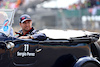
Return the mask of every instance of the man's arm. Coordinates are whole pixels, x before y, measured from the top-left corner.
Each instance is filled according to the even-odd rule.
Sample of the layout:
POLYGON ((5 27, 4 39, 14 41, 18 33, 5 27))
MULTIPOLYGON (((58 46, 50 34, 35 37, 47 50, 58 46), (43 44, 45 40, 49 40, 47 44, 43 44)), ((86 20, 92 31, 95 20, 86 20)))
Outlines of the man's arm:
POLYGON ((20 39, 28 39, 41 40, 46 40, 46 35, 42 33, 40 33, 36 34, 27 36, 22 36, 18 38, 20 39))
POLYGON ((46 40, 46 35, 42 33, 37 33, 39 34, 35 34, 31 36, 32 39, 39 40, 46 40))

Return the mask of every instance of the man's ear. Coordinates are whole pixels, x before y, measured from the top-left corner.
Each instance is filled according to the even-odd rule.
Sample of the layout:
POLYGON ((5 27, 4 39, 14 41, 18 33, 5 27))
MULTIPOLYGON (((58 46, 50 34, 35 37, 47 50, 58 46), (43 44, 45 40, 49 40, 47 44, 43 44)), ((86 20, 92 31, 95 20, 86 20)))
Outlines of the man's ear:
POLYGON ((18 24, 21 26, 21 23, 18 24))

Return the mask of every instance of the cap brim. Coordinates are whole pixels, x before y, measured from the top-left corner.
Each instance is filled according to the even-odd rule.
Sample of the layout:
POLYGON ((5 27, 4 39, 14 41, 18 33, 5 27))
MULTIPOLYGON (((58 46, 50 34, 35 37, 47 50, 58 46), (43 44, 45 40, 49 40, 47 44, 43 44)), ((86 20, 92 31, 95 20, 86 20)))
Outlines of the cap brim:
POLYGON ((25 19, 21 21, 21 23, 25 22, 27 20, 32 20, 30 19, 25 19))

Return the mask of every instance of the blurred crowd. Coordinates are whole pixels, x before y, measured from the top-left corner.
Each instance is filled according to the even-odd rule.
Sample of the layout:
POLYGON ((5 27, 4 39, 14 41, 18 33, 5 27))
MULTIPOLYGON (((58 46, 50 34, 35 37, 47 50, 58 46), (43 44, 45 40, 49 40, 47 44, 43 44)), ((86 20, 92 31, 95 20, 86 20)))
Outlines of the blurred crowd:
POLYGON ((100 0, 84 0, 83 2, 80 0, 76 3, 71 5, 69 5, 68 10, 73 10, 78 9, 76 10, 83 9, 88 9, 88 12, 92 15, 96 15, 97 14, 97 10, 100 10, 100 0))
MULTIPOLYGON (((92 14, 93 15, 95 15, 96 14, 98 9, 100 9, 100 0, 78 0, 78 2, 71 5, 70 4, 68 8, 66 9, 71 10, 78 9, 76 10, 88 8, 88 12, 92 14)), ((0 9, 16 9, 16 11, 18 7, 19 8, 21 6, 27 6, 28 5, 30 0, 0 0, 0 9)))
POLYGON ((100 0, 84 0, 84 2, 83 2, 80 0, 78 2, 71 5, 70 4, 68 9, 80 9, 89 8, 98 7, 99 9, 100 5, 100 0))
POLYGON ((26 2, 30 0, 28 0, 0 0, 0 9, 16 9, 20 6, 29 2, 26 2))

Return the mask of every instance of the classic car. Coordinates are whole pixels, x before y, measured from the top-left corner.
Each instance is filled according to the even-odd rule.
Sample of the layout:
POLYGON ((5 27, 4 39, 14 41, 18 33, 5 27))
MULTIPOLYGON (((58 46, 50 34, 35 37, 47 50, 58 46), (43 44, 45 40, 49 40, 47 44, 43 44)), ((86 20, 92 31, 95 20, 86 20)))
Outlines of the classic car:
MULTIPOLYGON (((2 23, 0 22, 0 56, 0 67, 100 67, 100 46, 97 41, 98 41, 100 34, 98 33, 86 31, 76 30, 65 30, 67 31, 62 30, 46 29, 39 31, 46 34, 47 38, 46 40, 38 41, 40 40, 24 39, 19 39, 13 36, 11 27, 12 27, 13 20, 14 16, 14 10, 8 9, 4 10, 0 10, 2 14, 7 14, 8 18, 2 21, 2 23)), ((2 17, 2 16, 0 17, 1 19, 2 17)))

